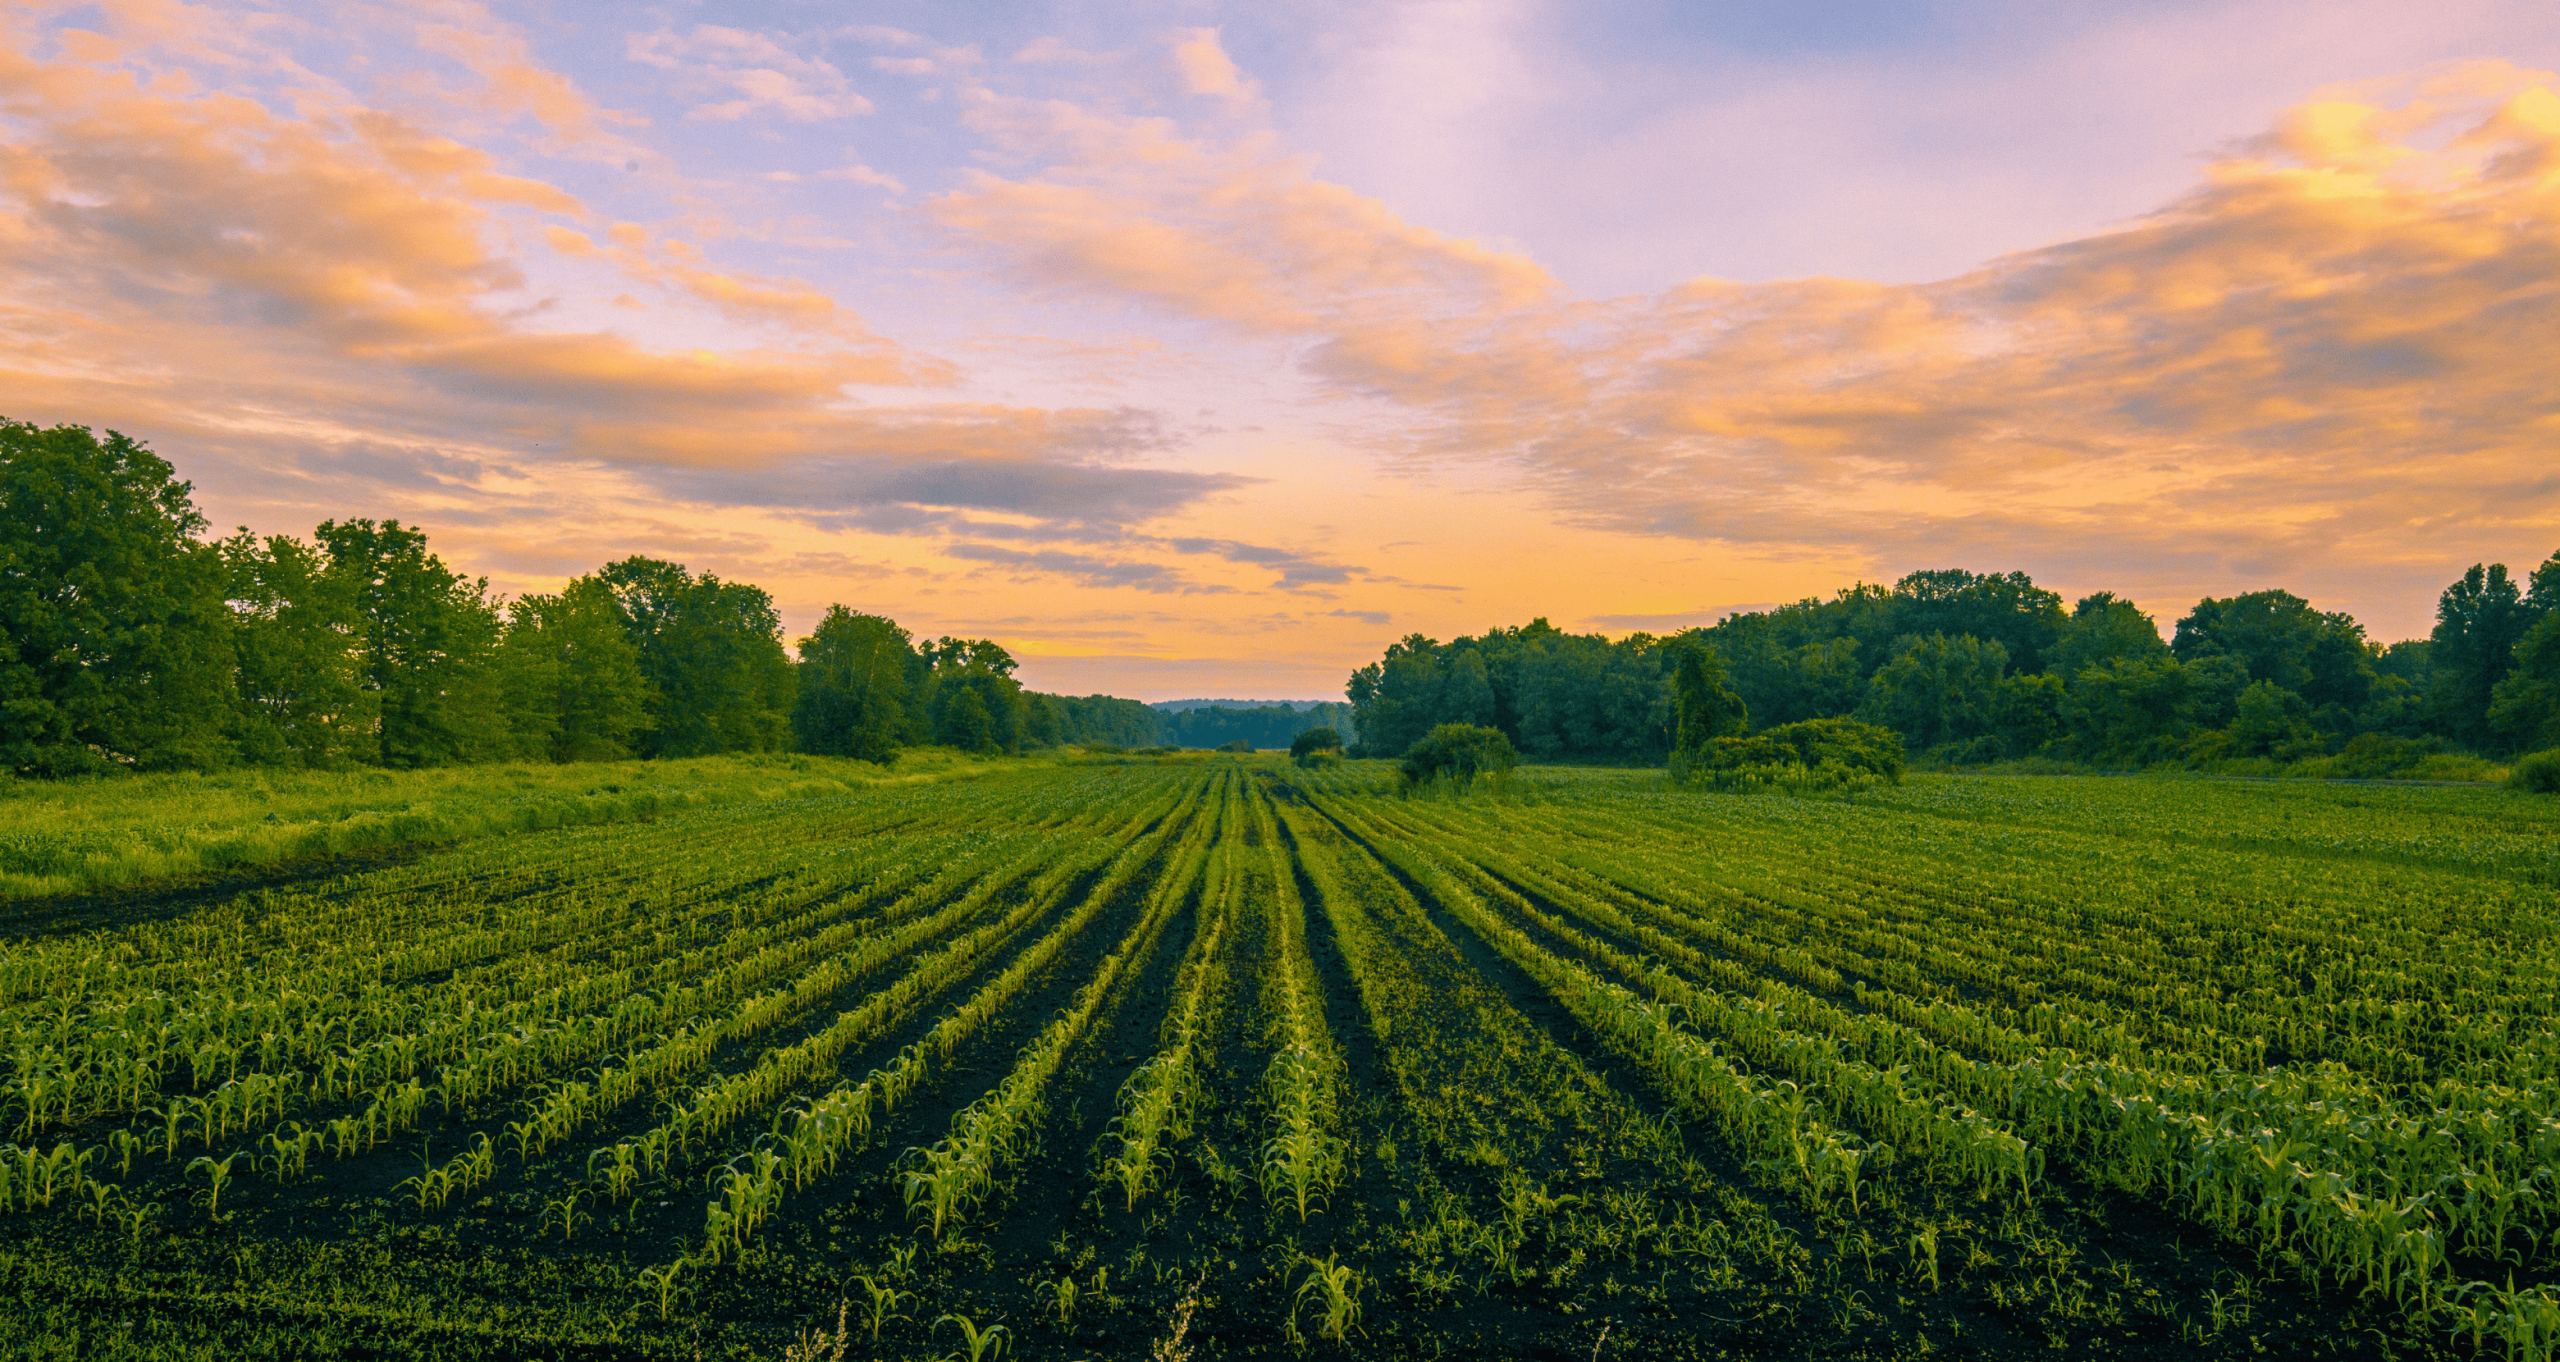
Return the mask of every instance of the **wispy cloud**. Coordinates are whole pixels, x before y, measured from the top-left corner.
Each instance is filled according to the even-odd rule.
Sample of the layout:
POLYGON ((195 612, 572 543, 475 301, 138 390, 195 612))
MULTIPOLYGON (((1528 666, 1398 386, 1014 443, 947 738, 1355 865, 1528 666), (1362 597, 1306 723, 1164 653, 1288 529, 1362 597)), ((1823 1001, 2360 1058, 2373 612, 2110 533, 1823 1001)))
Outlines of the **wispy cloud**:
POLYGON ((672 72, 694 85, 716 89, 731 97, 694 105, 687 117, 713 121, 732 121, 767 111, 802 123, 873 113, 873 102, 853 89, 841 71, 827 61, 795 52, 770 35, 716 25, 698 25, 682 36, 668 30, 628 36, 625 50, 630 59, 672 72))

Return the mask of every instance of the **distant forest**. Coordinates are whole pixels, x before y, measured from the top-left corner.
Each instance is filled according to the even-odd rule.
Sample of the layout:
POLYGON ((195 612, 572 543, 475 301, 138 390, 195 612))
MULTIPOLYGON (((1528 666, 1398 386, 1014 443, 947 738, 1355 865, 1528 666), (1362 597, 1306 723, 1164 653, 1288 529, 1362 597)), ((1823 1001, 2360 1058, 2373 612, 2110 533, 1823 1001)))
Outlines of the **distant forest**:
POLYGON ((1849 717, 1894 728, 1911 749, 1955 765, 2031 756, 2115 766, 2343 757, 2387 769, 2429 754, 2459 750, 2496 755, 2560 747, 2560 552, 2519 582, 2503 565, 2477 565, 2442 590, 2431 637, 2380 645, 2353 619, 2278 589, 2200 600, 2164 638, 2153 617, 2104 590, 2069 604, 2022 573, 1914 572, 1889 587, 1869 584, 1665 637, 1566 634, 1543 619, 1443 643, 1415 634, 1349 678, 1360 754, 1394 757, 1444 721, 1495 726, 1531 758, 1654 761, 1667 756, 1674 719, 1670 670, 1682 648, 1700 647, 1747 706, 1750 732, 1810 718, 1849 717))
POLYGON ((1084 744, 1105 743, 1129 747, 1163 746, 1217 748, 1239 740, 1258 748, 1286 748, 1297 734, 1319 726, 1349 731, 1352 707, 1342 702, 1321 702, 1311 705, 1274 704, 1243 708, 1212 704, 1174 710, 1133 700, 1097 695, 1085 697, 1044 697, 1060 707, 1062 741, 1084 744))
POLYGON ((767 592, 662 560, 628 556, 549 593, 505 599, 447 568, 416 528, 364 519, 323 522, 309 540, 242 532, 209 541, 187 484, 159 457, 124 436, 0 421, 0 769, 26 776, 261 765, 414 767, 497 760, 568 761, 792 750, 889 761, 906 745, 937 743, 988 754, 1070 743, 1285 747, 1297 732, 1329 722, 1348 728, 1348 707, 1158 710, 1131 699, 1042 695, 1019 685, 1015 658, 991 639, 916 639, 890 619, 834 606, 791 654, 767 592))

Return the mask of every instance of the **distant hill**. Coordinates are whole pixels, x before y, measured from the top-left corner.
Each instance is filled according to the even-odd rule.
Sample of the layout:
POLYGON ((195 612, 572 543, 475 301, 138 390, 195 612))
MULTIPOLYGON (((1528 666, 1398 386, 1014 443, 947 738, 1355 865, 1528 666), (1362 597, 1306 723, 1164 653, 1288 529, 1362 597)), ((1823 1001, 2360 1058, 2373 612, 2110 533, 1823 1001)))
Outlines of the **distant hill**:
POLYGON ((1305 700, 1203 699, 1196 698, 1170 701, 1148 702, 1149 708, 1162 712, 1173 713, 1211 707, 1235 709, 1255 709, 1273 707, 1287 707, 1304 712, 1320 705, 1341 701, 1305 700))

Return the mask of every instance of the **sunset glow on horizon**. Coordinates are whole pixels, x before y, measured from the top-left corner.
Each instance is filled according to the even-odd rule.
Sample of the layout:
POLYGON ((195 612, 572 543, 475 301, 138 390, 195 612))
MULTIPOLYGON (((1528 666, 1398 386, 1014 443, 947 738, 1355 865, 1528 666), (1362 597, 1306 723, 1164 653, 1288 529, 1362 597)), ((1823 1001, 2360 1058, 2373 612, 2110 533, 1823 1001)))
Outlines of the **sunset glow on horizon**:
POLYGON ((1756 5, 1675 21, 1645 6, 1117 7, 1111 20, 1064 8, 181 4, 15 4, 0 27, 0 417, 124 430, 174 464, 215 526, 307 535, 324 518, 393 517, 423 526, 448 564, 516 593, 643 552, 769 589, 795 638, 832 602, 1009 647, 1032 688, 1080 694, 1329 698, 1391 639, 1548 619, 1569 630, 1658 631, 1923 568, 2025 571, 2069 597, 2108 588, 2171 620, 2199 596, 2284 586, 2393 640, 2426 633, 2440 586, 2476 560, 2538 563, 2560 543, 2560 20, 2547 4, 2176 4, 2131 19, 2091 6, 1854 7, 1815 21, 1756 5))

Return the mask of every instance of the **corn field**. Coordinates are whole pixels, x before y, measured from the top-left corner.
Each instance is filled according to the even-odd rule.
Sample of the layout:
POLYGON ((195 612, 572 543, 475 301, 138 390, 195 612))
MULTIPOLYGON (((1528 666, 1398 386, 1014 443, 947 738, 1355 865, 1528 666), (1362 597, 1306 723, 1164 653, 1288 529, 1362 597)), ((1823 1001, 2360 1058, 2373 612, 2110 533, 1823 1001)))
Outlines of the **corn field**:
POLYGON ((1030 762, 891 785, 833 783, 615 822, 480 837, 336 876, 283 876, 205 897, 83 901, 77 930, 23 926, 0 950, 0 1341, 23 1356, 780 1356, 830 1325, 863 1356, 1148 1356, 2294 1356, 2552 1359, 2560 1328, 2560 816, 2504 791, 2141 779, 1936 777, 1834 800, 1687 792, 1651 772, 1533 769, 1467 790, 1403 787, 1381 763, 1301 770, 1264 756, 1030 762))

